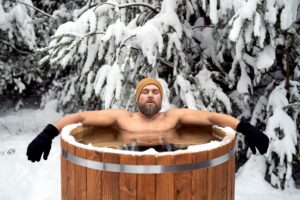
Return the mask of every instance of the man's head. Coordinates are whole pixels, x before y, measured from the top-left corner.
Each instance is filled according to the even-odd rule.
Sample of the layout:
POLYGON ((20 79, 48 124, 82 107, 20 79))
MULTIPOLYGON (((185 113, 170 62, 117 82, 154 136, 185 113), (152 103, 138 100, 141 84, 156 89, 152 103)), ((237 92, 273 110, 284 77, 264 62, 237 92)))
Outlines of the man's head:
POLYGON ((161 107, 163 92, 160 82, 153 78, 145 78, 140 81, 137 85, 136 90, 136 100, 138 108, 139 111, 143 114, 148 117, 152 117, 160 111, 161 107))

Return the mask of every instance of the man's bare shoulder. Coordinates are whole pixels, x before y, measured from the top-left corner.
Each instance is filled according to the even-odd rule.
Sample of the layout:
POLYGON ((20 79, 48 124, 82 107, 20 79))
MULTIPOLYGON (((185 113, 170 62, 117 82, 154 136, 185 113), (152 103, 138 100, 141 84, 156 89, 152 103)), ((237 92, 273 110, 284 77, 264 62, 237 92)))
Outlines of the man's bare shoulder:
POLYGON ((164 113, 169 114, 179 114, 187 111, 190 109, 184 108, 173 108, 168 110, 164 113))
POLYGON ((177 116, 181 114, 187 110, 186 108, 173 108, 168 110, 164 113, 167 115, 173 116, 177 116))
POLYGON ((126 111, 128 110, 118 109, 108 109, 104 110, 98 110, 97 112, 101 113, 101 112, 103 113, 116 115, 123 116, 128 116, 132 115, 132 112, 126 111))
POLYGON ((188 115, 195 115, 199 116, 200 115, 205 116, 209 114, 209 112, 208 111, 198 110, 191 109, 187 108, 174 108, 176 109, 171 109, 167 111, 166 110, 166 115, 172 116, 180 118, 186 117, 188 115))
POLYGON ((131 116, 131 112, 125 110, 119 109, 103 109, 105 110, 100 110, 88 111, 82 112, 83 115, 88 116, 105 116, 110 117, 108 116, 114 117, 118 117, 131 116))

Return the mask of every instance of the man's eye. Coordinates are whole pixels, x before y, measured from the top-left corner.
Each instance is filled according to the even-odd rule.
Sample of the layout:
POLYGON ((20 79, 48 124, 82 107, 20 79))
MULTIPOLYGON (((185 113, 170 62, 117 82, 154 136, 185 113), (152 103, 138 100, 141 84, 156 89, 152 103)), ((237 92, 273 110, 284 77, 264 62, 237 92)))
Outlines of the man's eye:
POLYGON ((144 94, 147 94, 148 92, 148 90, 142 90, 143 95, 144 94))
POLYGON ((154 95, 155 94, 158 94, 160 92, 157 90, 153 90, 154 95))

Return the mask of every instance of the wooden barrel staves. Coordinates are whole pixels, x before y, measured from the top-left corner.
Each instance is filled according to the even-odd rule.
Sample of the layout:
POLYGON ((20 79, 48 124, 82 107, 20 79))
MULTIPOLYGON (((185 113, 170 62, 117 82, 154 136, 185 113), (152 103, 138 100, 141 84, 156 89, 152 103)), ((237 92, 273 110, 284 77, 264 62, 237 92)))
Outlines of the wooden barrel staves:
MULTIPOLYGON (((236 137, 234 133, 230 135, 222 129, 216 128, 196 128, 191 129, 187 128, 187 131, 196 133, 197 137, 202 134, 205 142, 210 134, 210 140, 214 140, 218 135, 219 141, 211 145, 202 144, 191 148, 168 152, 150 152, 126 151, 121 148, 122 142, 118 141, 118 132, 110 128, 82 127, 78 127, 67 133, 62 134, 61 145, 62 149, 61 164, 61 194, 62 200, 106 200, 110 199, 117 200, 171 200, 175 199, 192 200, 233 200, 235 187, 235 154, 234 149, 236 137), (88 144, 95 140, 95 144, 101 142, 112 148, 94 147, 88 144), (71 135, 76 140, 70 140, 71 135)), ((190 134, 192 140, 199 143, 193 134, 190 134)), ((178 137, 173 141, 184 141, 184 139, 178 137)))

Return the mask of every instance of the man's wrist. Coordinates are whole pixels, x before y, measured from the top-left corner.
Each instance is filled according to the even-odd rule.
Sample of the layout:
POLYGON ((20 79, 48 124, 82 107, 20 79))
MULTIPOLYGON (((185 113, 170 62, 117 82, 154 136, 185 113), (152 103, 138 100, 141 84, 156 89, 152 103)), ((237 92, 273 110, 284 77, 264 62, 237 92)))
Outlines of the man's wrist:
POLYGON ((247 135, 248 132, 250 131, 247 131, 253 127, 250 123, 244 121, 240 121, 238 125, 237 126, 236 130, 239 132, 245 134, 243 135, 247 135))
POLYGON ((52 124, 48 124, 43 131, 41 135, 42 135, 52 140, 53 139, 59 134, 59 132, 57 128, 53 125, 52 124))

